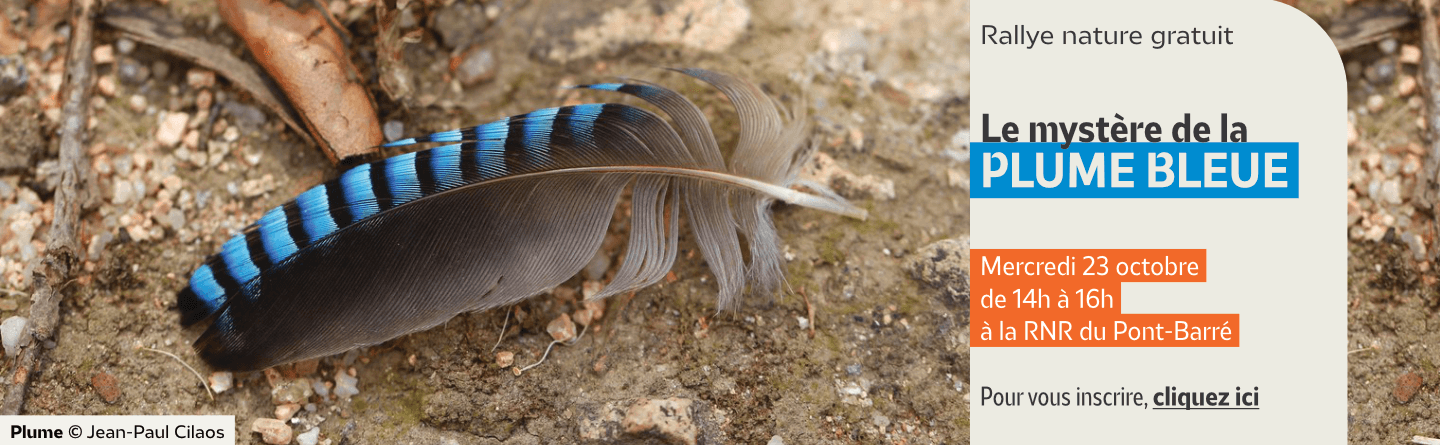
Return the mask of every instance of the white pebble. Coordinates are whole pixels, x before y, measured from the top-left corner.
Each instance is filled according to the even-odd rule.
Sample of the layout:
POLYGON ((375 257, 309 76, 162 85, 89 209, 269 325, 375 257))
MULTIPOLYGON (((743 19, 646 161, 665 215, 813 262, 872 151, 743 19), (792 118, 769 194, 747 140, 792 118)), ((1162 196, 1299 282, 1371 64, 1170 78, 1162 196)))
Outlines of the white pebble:
POLYGON ((329 389, 325 386, 324 382, 318 379, 312 380, 312 388, 315 394, 323 398, 329 398, 329 389))
POLYGON ((334 393, 338 398, 349 398, 359 393, 357 386, 358 379, 345 373, 336 373, 334 393))
POLYGON ((310 430, 304 433, 299 434, 295 438, 296 443, 300 445, 315 445, 318 443, 319 427, 310 430))
POLYGON ((209 379, 211 389, 216 393, 222 393, 233 387, 233 376, 232 372, 223 371, 212 373, 209 379))
POLYGON ((26 335, 28 321, 25 317, 17 316, 12 316, 0 323, 0 343, 3 343, 3 347, 8 357, 14 357, 19 354, 20 348, 29 344, 30 336, 26 335))

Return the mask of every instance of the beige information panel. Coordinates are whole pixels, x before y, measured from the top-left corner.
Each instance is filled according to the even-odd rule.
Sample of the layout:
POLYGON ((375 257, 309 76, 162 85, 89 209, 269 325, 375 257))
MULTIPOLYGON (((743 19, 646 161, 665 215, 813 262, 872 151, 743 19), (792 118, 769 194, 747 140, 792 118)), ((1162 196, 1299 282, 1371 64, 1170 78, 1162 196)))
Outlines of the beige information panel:
POLYGON ((971 431, 973 443, 1343 443, 1346 439, 1346 367, 1345 80, 1340 57, 1328 37, 1312 20, 1289 6, 1269 0, 1157 1, 1045 1, 971 0, 971 431))

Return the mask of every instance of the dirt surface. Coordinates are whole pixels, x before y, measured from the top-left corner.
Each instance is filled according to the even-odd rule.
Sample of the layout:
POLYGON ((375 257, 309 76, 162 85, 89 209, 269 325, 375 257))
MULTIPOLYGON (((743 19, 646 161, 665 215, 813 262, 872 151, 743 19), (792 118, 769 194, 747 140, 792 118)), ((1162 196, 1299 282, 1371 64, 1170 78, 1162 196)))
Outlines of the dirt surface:
MULTIPOLYGON (((740 310, 717 314, 713 279, 685 234, 672 281, 605 301, 605 315, 572 344, 554 347, 544 363, 517 376, 512 369, 538 361, 551 339, 545 328, 555 317, 578 310, 589 277, 583 275, 507 311, 463 314, 443 326, 335 357, 261 373, 240 373, 213 401, 195 375, 161 351, 173 353, 212 381, 217 379, 188 346, 202 330, 180 328, 173 298, 199 261, 264 212, 341 171, 221 77, 211 82, 191 64, 102 28, 97 45, 110 48, 93 109, 88 194, 81 234, 89 256, 82 276, 67 287, 58 337, 31 388, 27 414, 234 414, 241 443, 262 443, 251 424, 292 408, 295 443, 968 443, 968 290, 949 284, 968 249, 968 4, 964 1, 831 1, 761 2, 680 0, 576 2, 407 2, 400 15, 401 31, 419 37, 402 51, 410 88, 397 98, 381 90, 376 69, 374 4, 357 0, 326 5, 349 32, 352 56, 367 77, 387 130, 408 136, 471 125, 550 106, 624 98, 558 88, 626 76, 658 81, 689 96, 710 114, 723 145, 734 136, 736 121, 724 98, 701 84, 654 68, 691 66, 726 71, 760 84, 775 96, 810 109, 814 141, 825 158, 818 177, 871 213, 866 222, 783 205, 774 208, 791 290, 775 295, 749 295, 740 310), (636 424, 647 408, 679 420, 682 427, 636 424), (515 366, 501 369, 491 348, 513 353, 515 366), (337 396, 353 376, 358 395, 337 396)), ((43 249, 54 185, 56 102, 65 31, 61 25, 58 44, 23 50, 27 87, 13 98, 2 90, 0 146, 29 150, 1 157, 0 196, 3 288, 0 319, 29 313, 29 270, 43 249)), ((185 23, 185 30, 253 61, 206 0, 171 0, 162 6, 185 23)), ((1395 354, 1363 374, 1387 388, 1399 368, 1429 366, 1421 350, 1383 340, 1386 353, 1351 356, 1353 361, 1395 354)), ((1391 296, 1364 299, 1365 319, 1391 320, 1398 308, 1421 314, 1434 298, 1391 296)), ((19 35, 30 36, 50 2, 4 1, 4 11, 19 35)), ((614 269, 627 232, 622 210, 595 270, 614 269)), ((1410 409, 1440 400, 1428 385, 1410 409)), ((0 360, 0 375, 13 375, 15 359, 0 360)), ((1362 335, 1397 335, 1388 326, 1362 335)), ((1357 271, 1355 289, 1370 289, 1357 271)), ((0 68, 0 85, 15 77, 0 68)))
MULTIPOLYGON (((1440 332, 1435 329, 1440 298, 1436 291, 1434 214, 1415 199, 1419 189, 1417 172, 1421 173, 1434 136, 1425 134, 1423 120, 1433 112, 1420 92, 1417 59, 1421 40, 1415 20, 1378 40, 1342 54, 1347 72, 1351 130, 1350 157, 1348 349, 1349 377, 1348 432, 1351 443, 1382 444, 1409 443, 1415 436, 1440 437, 1440 420, 1435 414, 1440 402, 1439 348, 1440 332)), ((1343 11, 1400 2, 1366 2, 1350 7, 1339 1, 1302 2, 1300 6, 1323 24, 1345 22, 1343 11)))

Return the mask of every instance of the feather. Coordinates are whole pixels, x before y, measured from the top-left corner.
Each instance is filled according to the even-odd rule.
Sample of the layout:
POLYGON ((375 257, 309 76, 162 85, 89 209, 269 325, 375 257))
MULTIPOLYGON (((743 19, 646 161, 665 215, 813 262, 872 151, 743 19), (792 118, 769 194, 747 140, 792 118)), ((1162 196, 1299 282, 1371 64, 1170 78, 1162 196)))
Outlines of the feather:
POLYGON ((690 69, 680 71, 714 85, 731 100, 740 115, 740 138, 727 163, 701 110, 676 92, 648 83, 606 83, 575 87, 624 93, 644 99, 671 117, 675 125, 644 109, 618 104, 589 104, 543 109, 482 125, 396 141, 390 147, 432 142, 448 144, 358 166, 274 209, 231 239, 196 269, 177 301, 183 325, 211 322, 194 344, 201 357, 217 369, 251 370, 338 353, 434 326, 462 313, 508 305, 550 289, 575 275, 597 253, 624 188, 632 187, 632 222, 625 258, 613 279, 594 299, 639 289, 662 280, 677 257, 679 212, 683 207, 699 247, 718 281, 720 309, 735 308, 748 279, 752 291, 771 292, 783 282, 777 236, 767 208, 776 200, 864 219, 866 212, 823 190, 820 197, 788 188, 813 153, 804 143, 804 115, 781 117, 781 106, 750 83, 716 72, 690 69), (741 234, 748 249, 748 264, 741 250, 741 234))

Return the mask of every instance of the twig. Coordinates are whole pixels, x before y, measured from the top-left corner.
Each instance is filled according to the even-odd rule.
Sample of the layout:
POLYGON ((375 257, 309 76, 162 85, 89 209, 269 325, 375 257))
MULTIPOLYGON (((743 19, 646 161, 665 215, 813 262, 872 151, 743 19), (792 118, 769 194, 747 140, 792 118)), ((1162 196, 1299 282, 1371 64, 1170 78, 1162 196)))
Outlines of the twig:
POLYGON ((1429 152, 1425 162, 1425 174, 1424 193, 1418 195, 1424 200, 1420 203, 1423 209, 1427 203, 1432 215, 1432 233, 1440 235, 1440 219, 1433 217, 1440 214, 1440 26, 1437 22, 1436 0, 1419 0, 1421 21, 1420 32, 1422 40, 1423 59, 1421 65, 1424 81, 1422 85, 1430 103, 1427 117, 1430 142, 1429 152))
POLYGON ((207 393, 212 401, 214 401, 214 393, 203 376, 186 362, 185 362, 179 357, 169 352, 146 347, 142 347, 141 349, 147 351, 158 353, 168 356, 174 359, 187 369, 200 380, 202 387, 206 389, 207 393))
POLYGON ((552 341, 547 347, 543 355, 537 362, 519 369, 517 373, 522 373, 540 365, 548 358, 548 355, 553 347, 558 344, 569 345, 573 345, 583 338, 584 334, 588 329, 589 325, 585 325, 576 337, 569 342, 564 342, 557 340, 552 341))
POLYGON ((492 353, 496 350, 503 340, 505 336, 506 331, 508 328, 508 321, 513 310, 513 308, 507 308, 506 313, 506 317, 503 325, 499 335, 495 344, 490 351, 492 353))
POLYGON ((71 29, 65 66, 65 79, 61 93, 63 100, 59 155, 61 180, 54 196, 54 213, 45 258, 35 273, 30 314, 30 333, 35 341, 21 352, 17 362, 14 384, 9 387, 0 406, 0 415, 19 415, 22 408, 31 377, 37 373, 43 352, 55 333, 59 318, 60 289, 68 283, 82 253, 76 238, 76 226, 81 209, 82 171, 85 161, 85 140, 90 100, 93 90, 93 65, 92 54, 96 0, 73 0, 71 5, 69 22, 71 29))

